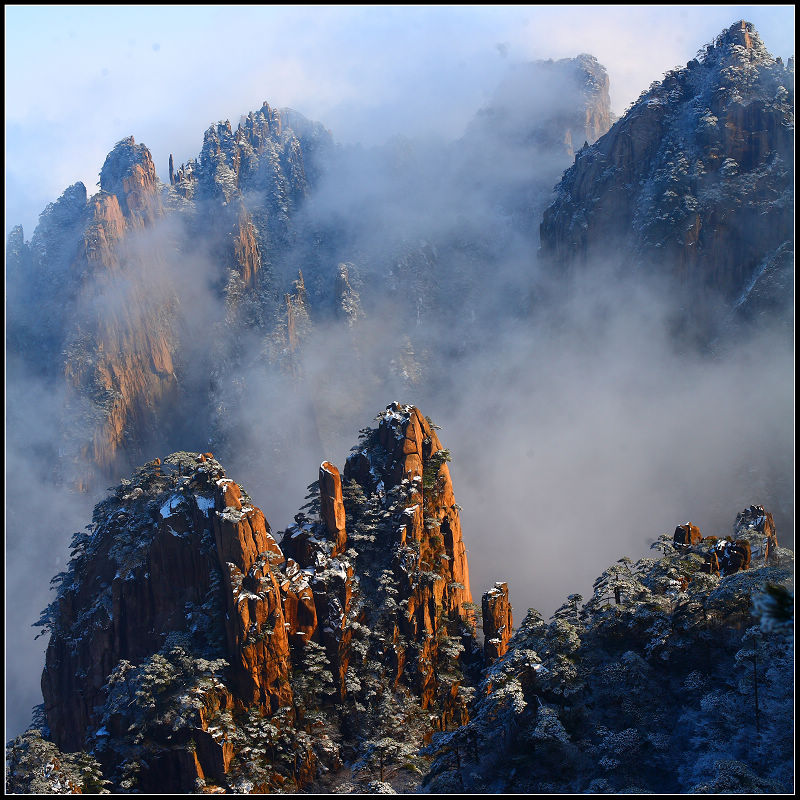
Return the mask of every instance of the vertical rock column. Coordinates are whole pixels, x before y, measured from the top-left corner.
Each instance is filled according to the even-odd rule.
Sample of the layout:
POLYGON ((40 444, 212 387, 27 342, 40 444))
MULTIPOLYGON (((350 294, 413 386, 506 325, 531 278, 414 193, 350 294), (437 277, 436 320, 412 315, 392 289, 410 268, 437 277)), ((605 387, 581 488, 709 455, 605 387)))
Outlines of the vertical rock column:
POLYGON ((503 656, 508 651, 508 643, 512 634, 512 607, 509 600, 509 593, 508 584, 504 582, 497 582, 494 587, 483 594, 482 600, 483 631, 485 636, 484 651, 487 661, 492 662, 503 656))
POLYGON ((345 528, 345 511, 342 494, 341 477, 337 468, 328 461, 323 461, 320 467, 319 474, 319 483, 321 506, 321 514, 328 532, 334 544, 334 548, 331 554, 334 558, 343 553, 347 542, 347 536, 345 528))
POLYGON ((283 554, 271 534, 263 513, 255 506, 243 505, 240 487, 229 479, 221 477, 216 481, 215 512, 212 516, 212 528, 225 584, 227 608, 226 625, 229 655, 238 696, 245 702, 266 705, 273 711, 279 706, 291 704, 292 696, 288 680, 290 669, 290 653, 279 585, 270 567, 270 560, 283 562, 283 554))

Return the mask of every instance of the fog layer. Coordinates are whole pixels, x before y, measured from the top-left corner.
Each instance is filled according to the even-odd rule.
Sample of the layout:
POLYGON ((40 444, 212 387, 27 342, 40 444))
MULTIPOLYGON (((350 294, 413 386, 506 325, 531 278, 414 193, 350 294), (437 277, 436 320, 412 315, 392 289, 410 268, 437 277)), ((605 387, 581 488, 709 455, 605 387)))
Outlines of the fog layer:
MULTIPOLYGON (((414 404, 440 426, 439 437, 452 456, 451 471, 467 544, 473 595, 477 598, 497 580, 508 580, 517 619, 532 605, 548 616, 571 592, 589 593, 593 578, 620 556, 642 557, 657 536, 690 519, 706 535, 727 535, 740 508, 758 502, 774 513, 781 541, 793 544, 793 352, 781 320, 712 342, 702 353, 677 347, 670 322, 683 299, 668 280, 672 264, 657 265, 652 274, 621 278, 615 263, 592 263, 578 276, 553 275, 537 258, 538 224, 559 174, 572 158, 547 132, 563 122, 565 91, 547 94, 534 84, 525 98, 501 93, 489 101, 462 138, 446 142, 398 137, 377 148, 337 147, 287 226, 284 246, 263 244, 264 267, 252 291, 234 299, 230 271, 213 230, 202 231, 202 219, 220 219, 226 212, 207 201, 179 203, 173 190, 163 188, 175 215, 126 242, 119 286, 88 276, 79 317, 97 322, 125 312, 133 297, 144 308, 171 308, 181 399, 128 457, 140 463, 178 449, 212 449, 231 477, 244 486, 277 532, 289 525, 325 458, 341 468, 358 435, 391 400, 414 404), (287 293, 295 298, 295 345, 288 344, 287 293), (337 293, 343 264, 350 286, 347 305, 337 293), (502 109, 528 109, 524 120, 499 114, 502 109)), ((90 522, 90 508, 106 487, 97 481, 88 494, 73 494, 59 452, 67 402, 60 376, 43 374, 21 349, 8 372, 7 651, 8 737, 24 729, 39 695, 42 649, 29 628, 48 601, 47 582, 67 561, 69 536, 90 522)), ((35 330, 37 308, 23 304, 13 312, 35 330)), ((76 417, 69 422, 79 427, 92 421, 76 417)))

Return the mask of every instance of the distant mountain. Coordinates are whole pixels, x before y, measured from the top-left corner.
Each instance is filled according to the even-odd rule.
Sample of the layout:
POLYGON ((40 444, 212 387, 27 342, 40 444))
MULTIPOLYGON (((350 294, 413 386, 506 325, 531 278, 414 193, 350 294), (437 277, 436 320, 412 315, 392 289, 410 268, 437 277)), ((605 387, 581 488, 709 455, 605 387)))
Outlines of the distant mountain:
MULTIPOLYGON (((205 318, 208 352, 196 352, 198 317, 186 284, 194 284, 200 294, 228 295, 232 306, 239 286, 252 292, 262 269, 268 272, 270 254, 291 238, 291 212, 309 190, 301 140, 306 144, 308 160, 331 139, 322 128, 289 113, 302 138, 283 130, 280 114, 265 104, 258 113, 247 116, 234 135, 228 122, 207 130, 200 161, 179 166, 167 187, 159 181, 149 150, 131 137, 118 143, 101 167, 99 192, 88 199, 84 184, 75 184, 45 210, 29 244, 18 227, 11 233, 7 249, 10 296, 8 351, 14 365, 66 386, 68 402, 62 411, 62 440, 55 442, 67 481, 86 488, 94 470, 109 476, 130 468, 154 442, 187 434, 181 409, 188 396, 200 404, 207 432, 210 426, 209 386, 214 356, 224 357, 224 347, 212 353, 213 333, 221 318, 205 318), (258 194, 259 202, 250 204, 259 227, 242 199, 244 192, 258 194)), ((277 299, 272 296, 265 302, 272 311, 277 299)))
MULTIPOLYGON (((480 346, 482 324, 491 322, 498 303, 508 304, 513 314, 527 313, 522 299, 529 279, 526 268, 495 279, 512 256, 520 264, 533 256, 536 224, 553 182, 572 156, 573 139, 592 140, 610 125, 608 74, 591 56, 519 65, 480 113, 462 140, 439 149, 399 139, 369 151, 336 146, 330 131, 296 112, 264 104, 233 127, 228 120, 213 125, 205 133, 199 157, 181 165, 169 164, 169 184, 161 183, 147 148, 132 137, 119 142, 101 167, 100 192, 89 198, 82 183, 71 187, 44 211, 29 243, 19 227, 12 231, 8 243, 9 355, 15 372, 34 370, 66 393, 59 441, 52 444, 66 482, 85 488, 110 476, 116 477, 168 443, 175 448, 193 440, 197 449, 247 446, 237 421, 250 392, 247 375, 265 369, 292 377, 299 402, 307 404, 319 387, 305 387, 301 363, 316 324, 340 326, 356 378, 349 385, 350 403, 389 378, 406 386, 435 375, 453 354, 480 346), (358 338, 371 337, 379 324, 387 359, 378 366, 358 338), (448 335, 431 334, 430 326, 448 329, 448 335), (369 334, 358 334, 360 322, 372 328, 369 334)), ((312 402, 309 411, 324 439, 330 425, 325 402, 312 402)), ((288 435, 309 436, 308 429, 288 435)))
POLYGON ((758 317, 763 313, 791 327, 793 295, 794 210, 794 61, 786 64, 770 55, 752 24, 742 21, 724 31, 684 68, 674 70, 647 89, 615 125, 593 145, 580 151, 556 188, 556 201, 545 211, 541 227, 541 254, 556 272, 613 263, 639 273, 657 272, 675 279, 690 310, 684 315, 711 325, 714 311, 758 317))

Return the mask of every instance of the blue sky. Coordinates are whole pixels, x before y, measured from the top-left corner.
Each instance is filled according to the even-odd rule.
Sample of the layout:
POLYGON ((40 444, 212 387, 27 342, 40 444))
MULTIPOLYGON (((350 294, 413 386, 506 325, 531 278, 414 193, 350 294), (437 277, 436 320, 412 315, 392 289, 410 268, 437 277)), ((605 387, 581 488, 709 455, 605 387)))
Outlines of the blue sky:
POLYGON ((610 72, 613 109, 618 113, 664 71, 686 63, 704 43, 738 19, 753 21, 770 51, 785 58, 794 54, 794 6, 422 6, 416 7, 314 6, 11 6, 6 6, 6 231, 21 222, 29 239, 40 211, 69 185, 81 179, 93 193, 104 158, 118 140, 132 134, 151 149, 159 176, 165 178, 170 151, 178 164, 198 154, 205 128, 219 119, 236 120, 266 100, 273 106, 290 106, 330 128, 338 142, 378 143, 393 135, 455 137, 486 98, 509 62, 592 53, 610 72))

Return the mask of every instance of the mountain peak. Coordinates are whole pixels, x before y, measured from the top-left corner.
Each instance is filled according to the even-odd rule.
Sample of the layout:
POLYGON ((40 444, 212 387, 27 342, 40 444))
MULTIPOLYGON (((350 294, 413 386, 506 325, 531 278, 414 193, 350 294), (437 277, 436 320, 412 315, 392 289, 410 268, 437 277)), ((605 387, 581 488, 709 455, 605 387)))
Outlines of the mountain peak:
POLYGON ((744 20, 739 20, 721 32, 714 40, 701 49, 698 55, 701 60, 718 57, 725 63, 740 63, 744 61, 766 64, 774 63, 776 59, 770 54, 753 24, 744 20))
POLYGON ((784 66, 769 54, 752 24, 740 20, 722 32, 685 67, 671 71, 644 91, 622 118, 592 146, 581 150, 556 189, 556 199, 544 214, 541 229, 542 254, 559 266, 621 261, 669 274, 680 291, 691 292, 691 304, 707 308, 705 320, 692 311, 701 337, 714 335, 713 305, 722 297, 727 304, 747 293, 760 273, 770 267, 793 240, 792 181, 794 136, 793 79, 784 66), (718 236, 723 218, 726 230, 750 232, 743 242, 736 236, 725 242, 718 236))
POLYGON ((65 751, 90 748, 110 770, 113 786, 192 791, 199 780, 238 791, 280 787, 289 779, 302 788, 316 773, 341 767, 344 748, 371 763, 373 751, 359 736, 385 737, 386 714, 395 708, 407 723, 402 737, 418 747, 437 730, 466 721, 466 693, 459 688, 469 665, 480 661, 464 546, 447 461, 433 426, 414 406, 393 403, 378 415, 378 426, 364 430, 342 474, 331 462, 323 460, 308 503, 277 542, 262 512, 210 453, 180 452, 146 463, 95 508, 89 532, 74 535, 72 562, 56 580, 59 594, 38 623, 52 632, 42 682, 46 723, 56 744, 65 751), (264 726, 289 741, 293 758, 254 770, 248 753, 257 745, 264 726), (307 731, 324 723, 333 735, 317 730, 313 750, 307 731))
POLYGON ((151 222, 161 213, 160 204, 156 194, 157 178, 154 164, 149 149, 143 144, 136 144, 132 135, 117 143, 108 155, 100 172, 100 186, 103 191, 116 195, 122 211, 126 218, 140 225, 151 222))

